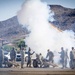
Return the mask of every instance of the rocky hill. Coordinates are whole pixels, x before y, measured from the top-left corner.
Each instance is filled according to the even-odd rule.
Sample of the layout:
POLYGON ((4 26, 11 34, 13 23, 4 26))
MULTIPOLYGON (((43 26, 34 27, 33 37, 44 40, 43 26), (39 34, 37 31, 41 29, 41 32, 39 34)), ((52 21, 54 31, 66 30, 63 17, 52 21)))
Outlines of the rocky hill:
MULTIPOLYGON (((55 26, 62 30, 73 30, 75 33, 75 9, 66 8, 59 5, 49 5, 51 9, 54 13, 56 15, 52 16, 54 17, 55 21, 52 22, 55 26)), ((22 25, 19 25, 18 21, 16 16, 13 17, 9 19, 4 21, 0 21, 0 38, 7 39, 5 40, 10 40, 16 38, 18 38, 28 33, 28 30, 24 27, 23 29, 22 25)))
POLYGON ((65 29, 69 30, 73 30, 75 33, 75 9, 66 8, 59 5, 50 5, 51 9, 54 13, 55 14, 54 17, 55 21, 53 23, 54 25, 62 30, 67 30, 65 29))
POLYGON ((11 40, 22 37, 24 35, 27 33, 28 33, 28 32, 27 28, 23 27, 21 27, 23 26, 19 24, 17 18, 17 16, 15 16, 7 20, 3 21, 0 22, 0 38, 2 38, 6 40, 11 40))

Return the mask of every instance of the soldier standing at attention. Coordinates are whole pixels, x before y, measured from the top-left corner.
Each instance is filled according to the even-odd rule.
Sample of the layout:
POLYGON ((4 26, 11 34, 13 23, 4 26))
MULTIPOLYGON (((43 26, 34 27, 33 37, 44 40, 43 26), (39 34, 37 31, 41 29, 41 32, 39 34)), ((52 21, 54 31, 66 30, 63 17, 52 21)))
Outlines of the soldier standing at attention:
POLYGON ((25 58, 25 52, 23 46, 21 49, 21 68, 24 68, 25 58))
POLYGON ((59 52, 61 60, 60 61, 62 65, 62 70, 65 66, 65 52, 63 47, 61 47, 61 52, 59 52))
POLYGON ((2 48, 0 46, 0 68, 2 68, 2 64, 4 60, 4 54, 2 48))
POLYGON ((10 52, 10 57, 12 62, 15 62, 16 58, 16 52, 14 48, 12 48, 12 50, 10 52))

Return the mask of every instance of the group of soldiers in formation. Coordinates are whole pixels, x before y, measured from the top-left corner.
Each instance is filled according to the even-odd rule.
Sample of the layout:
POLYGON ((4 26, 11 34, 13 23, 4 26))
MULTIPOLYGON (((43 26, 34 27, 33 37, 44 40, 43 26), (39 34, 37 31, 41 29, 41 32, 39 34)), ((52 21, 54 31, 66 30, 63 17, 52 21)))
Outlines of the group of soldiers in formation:
MULTIPOLYGON (((39 54, 37 54, 33 51, 31 54, 31 49, 29 46, 29 50, 26 52, 24 48, 22 47, 20 51, 21 55, 21 68, 24 68, 25 60, 25 54, 28 54, 28 60, 26 66, 27 67, 32 67, 32 65, 33 63, 33 67, 37 67, 35 68, 39 67, 43 67, 42 68, 53 66, 53 67, 57 67, 60 65, 55 64, 54 61, 54 53, 49 49, 48 48, 46 58, 43 57, 41 53, 39 54), (36 54, 36 59, 33 60, 33 62, 31 65, 32 60, 31 55, 35 54, 34 53, 36 54), (47 58, 48 58, 48 59, 47 60, 47 58)), ((57 53, 61 54, 60 55, 60 59, 61 57, 60 62, 62 66, 62 70, 63 68, 67 68, 67 64, 68 62, 70 67, 70 68, 75 69, 75 51, 74 47, 72 47, 70 53, 69 52, 70 60, 71 61, 67 62, 67 59, 69 59, 68 55, 68 51, 67 53, 68 50, 63 50, 65 49, 62 47, 61 46, 61 51, 57 53)), ((9 60, 7 61, 6 57, 5 59, 4 56, 3 51, 1 47, 0 48, 0 68, 4 67, 3 66, 3 62, 4 62, 6 66, 7 64, 8 63, 9 63, 9 60), (5 60, 6 60, 6 61, 5 62, 5 60)), ((14 48, 12 48, 12 50, 10 52, 10 56, 11 60, 10 60, 12 63, 13 66, 13 62, 16 62, 16 52, 14 48)))

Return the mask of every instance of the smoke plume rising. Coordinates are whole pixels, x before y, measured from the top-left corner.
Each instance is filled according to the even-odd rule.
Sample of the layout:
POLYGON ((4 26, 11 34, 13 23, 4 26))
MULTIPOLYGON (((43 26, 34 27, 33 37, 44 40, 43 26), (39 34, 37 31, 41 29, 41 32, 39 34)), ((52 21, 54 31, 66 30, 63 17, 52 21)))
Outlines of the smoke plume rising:
POLYGON ((31 49, 38 53, 42 52, 41 53, 45 56, 47 51, 47 49, 49 49, 53 51, 60 51, 60 48, 63 47, 66 49, 66 48, 70 50, 72 46, 73 46, 75 45, 74 40, 74 32, 72 31, 65 30, 67 31, 61 31, 54 27, 53 26, 53 25, 49 23, 49 20, 53 21, 54 20, 51 14, 53 14, 53 13, 48 6, 47 3, 40 2, 42 1, 40 0, 26 0, 24 4, 22 6, 21 10, 19 11, 17 16, 18 18, 19 23, 25 26, 27 25, 29 30, 32 32, 28 35, 30 36, 25 39, 26 43, 30 48, 31 46, 31 49))

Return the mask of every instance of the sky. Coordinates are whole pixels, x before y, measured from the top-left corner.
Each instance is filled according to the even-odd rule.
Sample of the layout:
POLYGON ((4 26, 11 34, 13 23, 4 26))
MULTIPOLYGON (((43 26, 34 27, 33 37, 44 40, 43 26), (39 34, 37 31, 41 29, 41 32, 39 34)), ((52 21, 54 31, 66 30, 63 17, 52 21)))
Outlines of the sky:
MULTIPOLYGON (((17 13, 21 8, 21 7, 25 0, 0 0, 0 21, 3 21, 8 19, 16 15, 17 13)), ((51 5, 53 4, 54 5, 61 5, 68 8, 73 8, 74 10, 75 6, 75 0, 41 0, 45 2, 46 2, 51 5)))

